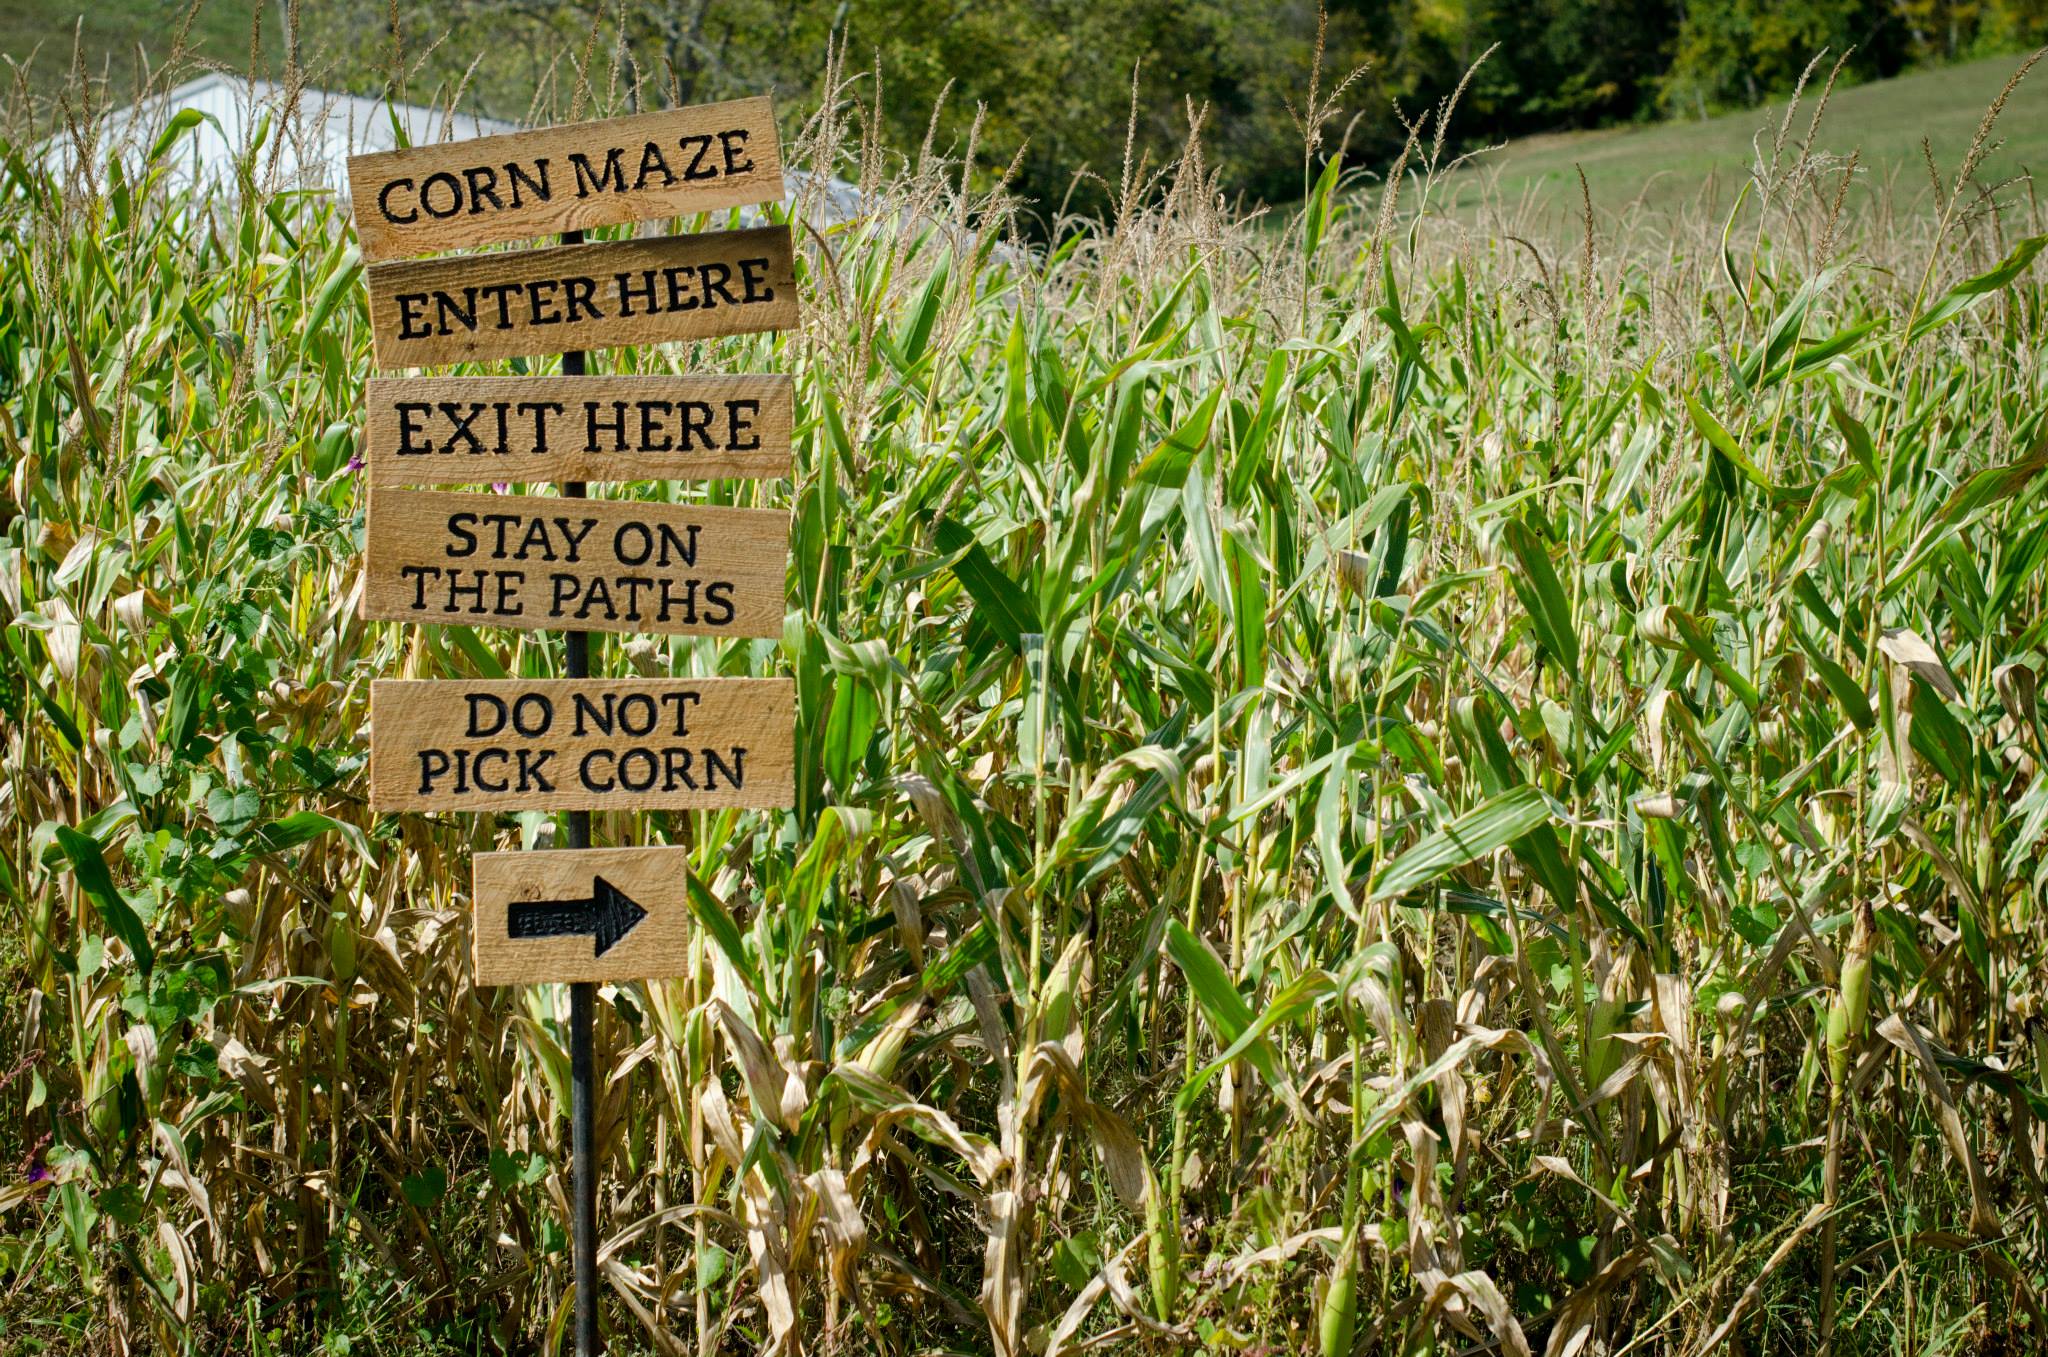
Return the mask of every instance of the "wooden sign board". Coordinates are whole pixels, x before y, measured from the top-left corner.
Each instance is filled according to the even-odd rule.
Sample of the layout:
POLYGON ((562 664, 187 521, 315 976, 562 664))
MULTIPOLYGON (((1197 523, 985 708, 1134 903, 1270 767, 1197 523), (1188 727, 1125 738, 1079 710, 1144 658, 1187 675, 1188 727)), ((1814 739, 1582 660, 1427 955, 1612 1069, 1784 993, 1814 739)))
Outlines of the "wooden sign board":
POLYGON ((770 99, 760 97, 353 157, 347 162, 351 201, 362 253, 369 260, 389 259, 768 201, 783 197, 782 163, 770 99))
POLYGON ((794 684, 788 679, 375 680, 371 688, 370 803, 378 811, 451 811, 775 808, 794 804, 794 684))
POLYGON ((686 971, 691 915, 688 897, 688 851, 680 847, 640 847, 588 850, 478 853, 473 860, 472 951, 476 984, 489 986, 541 982, 605 982, 673 977, 686 971))
POLYGON ((375 361, 382 368, 405 368, 750 333, 791 327, 799 317, 789 228, 779 226, 649 239, 377 264, 366 269, 375 361))
POLYGON ((516 628, 760 637, 782 635, 789 515, 775 510, 373 488, 367 515, 362 616, 370 619, 516 628))
POLYGON ((369 482, 377 486, 499 482, 616 481, 647 478, 772 478, 790 474, 793 418, 791 380, 786 376, 705 376, 371 378, 366 387, 365 459, 369 482))

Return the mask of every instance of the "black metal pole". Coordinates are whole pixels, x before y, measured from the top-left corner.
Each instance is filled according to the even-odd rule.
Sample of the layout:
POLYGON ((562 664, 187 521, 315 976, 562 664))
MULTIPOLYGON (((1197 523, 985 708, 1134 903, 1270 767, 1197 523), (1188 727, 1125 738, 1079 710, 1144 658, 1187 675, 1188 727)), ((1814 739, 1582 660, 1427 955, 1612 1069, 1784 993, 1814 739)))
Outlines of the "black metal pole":
MULTIPOLYGON (((575 1296, 575 1357, 599 1357, 597 1257, 595 1111, 593 1028, 596 985, 588 981, 572 983, 569 1032, 572 1082, 572 1238, 575 1296)), ((565 632, 567 677, 589 678, 589 633, 565 632)), ((590 812, 572 811, 567 814, 568 844, 573 850, 590 848, 590 812)), ((586 375, 586 353, 571 350, 561 356, 564 375, 586 375)), ((569 482, 561 487, 564 497, 583 498, 586 493, 584 482, 569 482)), ((573 230, 562 235, 564 245, 582 244, 582 232, 573 230)))

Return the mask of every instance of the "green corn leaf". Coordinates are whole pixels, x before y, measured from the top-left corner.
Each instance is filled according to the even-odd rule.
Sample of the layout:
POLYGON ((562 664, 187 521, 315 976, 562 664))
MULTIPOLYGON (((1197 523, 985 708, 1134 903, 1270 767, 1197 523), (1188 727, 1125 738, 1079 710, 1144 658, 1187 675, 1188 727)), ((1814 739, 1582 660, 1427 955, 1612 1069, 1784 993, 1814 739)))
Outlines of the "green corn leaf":
POLYGON ((943 302, 950 277, 950 260, 942 258, 922 285, 911 305, 899 322, 901 338, 898 344, 898 351, 904 370, 914 367, 924 356, 943 302))
POLYGON ((1110 813, 1094 824, 1080 844, 1077 856, 1086 855, 1086 863, 1076 884, 1077 888, 1086 886, 1114 866, 1135 847, 1146 825, 1157 810, 1177 793, 1178 773, 1171 775, 1155 772, 1142 780, 1127 798, 1110 813))
POLYGON ((1229 574, 1232 600, 1231 632, 1240 688, 1255 690, 1264 685, 1268 649, 1266 627, 1267 602, 1266 573, 1262 563, 1237 530, 1224 533, 1222 542, 1224 559, 1229 574))
POLYGON ((79 886, 96 907, 107 926, 126 943, 145 978, 153 971, 154 955, 145 925, 123 894, 114 884, 99 843, 69 826, 60 825, 55 828, 55 840, 70 863, 79 886))
POLYGON ((1188 982, 1189 989, 1216 1039, 1228 1049, 1237 1050, 1239 1042, 1246 1042, 1240 1052, 1276 1090, 1287 1087, 1274 1050, 1255 1029, 1255 1015, 1232 981, 1222 960, 1205 940, 1194 934, 1178 919, 1167 924, 1166 951, 1188 982))
POLYGON ((723 903, 708 889, 694 871, 687 875, 688 898, 692 913, 736 972, 758 997, 763 991, 760 975, 749 953, 737 924, 723 903))
POLYGON ((1334 190, 1342 174, 1344 156, 1331 156, 1319 174, 1304 211, 1304 257, 1313 258, 1332 216, 1334 190))
POLYGON ((1732 243, 1737 221, 1754 184, 1753 180, 1745 178, 1723 224, 1720 256, 1724 277, 1731 288, 1738 294, 1744 294, 1746 287, 1735 260, 1732 243))
POLYGON ((1576 676, 1579 666, 1579 648, 1568 602, 1547 551, 1535 532, 1523 520, 1515 519, 1503 524, 1503 538, 1515 562, 1511 581, 1543 647, 1568 675, 1576 676))
POLYGON ((1021 309, 1013 318, 1004 351, 1004 392, 1002 415, 1004 436, 1013 455, 1028 466, 1036 466, 1043 460, 1043 448, 1029 394, 1030 351, 1024 333, 1021 309))
POLYGON ((1966 788, 1970 782, 1970 773, 1975 761, 1970 736, 1942 696, 1925 678, 1915 675, 1913 679, 1912 715, 1910 741, 1913 748, 1953 787, 1966 788))
POLYGON ((998 945, 996 936, 985 920, 978 920, 942 955, 928 965, 921 978, 922 987, 932 993, 945 993, 977 966, 986 965, 998 957, 998 945))
POLYGON ((1942 505, 1935 521, 1944 524, 1956 524, 1992 505, 2015 496, 2048 466, 2048 439, 2042 439, 2022 458, 1977 472, 1954 491, 1942 505))
POLYGON ((362 269, 361 253, 351 245, 342 252, 336 264, 323 284, 313 306, 301 324, 300 335, 309 336, 322 332, 335 308, 351 294, 351 290, 362 269))
MULTIPOLYGON (((1233 1061, 1247 1056, 1266 1041, 1267 1033, 1293 1023, 1333 995, 1337 987, 1332 977, 1322 970, 1312 970, 1300 976, 1262 1004, 1257 1014, 1234 1041, 1184 1084, 1176 1098, 1176 1108, 1183 1111, 1190 1108, 1210 1081, 1233 1061)), ((1184 927, 1176 923, 1170 927, 1184 927)))
POLYGON ((1171 322, 1191 282, 1195 280, 1200 270, 1198 266, 1192 266, 1183 272, 1173 287, 1153 308, 1153 313, 1139 337, 1138 349, 1149 348, 1171 332, 1171 322))
POLYGON ((1660 605, 1642 612, 1638 620, 1637 632, 1659 645, 1681 650, 1709 668, 1752 713, 1760 707, 1761 697, 1757 690, 1714 645, 1712 639, 1691 615, 1673 605, 1660 605))
POLYGON ((1908 342, 1916 341, 1972 308, 1988 296, 2008 286, 2022 275, 2044 248, 2048 248, 2048 234, 2025 238, 2016 244, 2001 263, 1989 271, 1958 284, 1915 319, 1908 332, 1908 342))
POLYGON ((1740 364, 1740 379, 1746 388, 1755 389, 1777 379, 1780 362, 1797 342, 1814 298, 1832 282, 1839 270, 1829 269, 1802 285, 1773 319, 1763 342, 1743 358, 1740 364))
MULTIPOLYGON (((38 704, 63 742, 75 753, 85 747, 84 737, 72 718, 29 669, 18 670, 37 700, 38 704)), ((20 630, 10 627, 10 631, 20 630)))
POLYGON ((338 835, 366 862, 374 857, 367 837, 359 827, 314 811, 301 811, 261 825, 255 832, 254 838, 268 852, 281 852, 301 845, 322 834, 333 833, 338 835))
POLYGON ((1766 377, 1766 381, 1775 381, 1780 375, 1801 376, 1838 358, 1861 352, 1873 335, 1880 333, 1884 327, 1881 321, 1867 321, 1848 327, 1825 339, 1800 349, 1788 368, 1783 367, 1766 377))
POLYGON ((1790 628, 1807 657, 1810 664, 1842 711, 1858 729, 1869 730, 1875 721, 1866 693, 1847 673, 1845 669, 1830 658, 1807 636, 1803 627, 1795 625, 1790 628))
POLYGON ((212 115, 193 108, 182 109, 171 118, 150 149, 147 159, 152 164, 164 158, 175 145, 203 121, 214 123, 217 130, 221 127, 212 115))
POLYGON ((1111 551, 1133 563, 1166 522, 1186 485, 1200 451, 1207 445, 1222 388, 1213 387, 1190 414, 1137 466, 1131 477, 1131 493, 1127 494, 1108 537, 1111 551))
POLYGON ((1872 437, 1867 428, 1838 403, 1830 402, 1830 415, 1859 467, 1871 478, 1878 474, 1872 437))
POLYGON ((850 793, 880 716, 880 707, 869 685, 853 674, 839 674, 825 728, 822 753, 825 769, 843 797, 850 793))
POLYGON ((951 518, 941 520, 934 533, 940 551, 955 558, 952 571, 976 604, 976 614, 1015 654, 1023 655, 1025 634, 1043 630, 1027 593, 998 566, 965 525, 951 518))
POLYGON ((1325 890, 1336 904, 1348 914, 1355 912, 1349 889, 1348 859, 1343 849, 1344 795, 1349 785, 1351 760, 1362 753, 1365 746, 1361 743, 1341 749, 1331 762, 1324 776, 1315 811, 1315 843, 1322 862, 1325 890))
POLYGON ((1552 819, 1550 803, 1536 787, 1525 785, 1495 797, 1431 833, 1389 862, 1375 878, 1371 891, 1372 900, 1390 899, 1429 883, 1448 872, 1505 847, 1552 819))
POLYGON ((508 677, 504 663, 484 642, 475 629, 467 627, 436 628, 437 634, 458 649, 475 667, 478 674, 484 678, 496 680, 508 677))
POLYGON ((1811 486, 1793 486, 1776 484, 1742 450, 1734 438, 1712 413, 1702 405, 1689 393, 1685 393, 1683 399, 1695 427, 1717 453, 1745 479, 1776 500, 1802 501, 1811 494, 1811 486))

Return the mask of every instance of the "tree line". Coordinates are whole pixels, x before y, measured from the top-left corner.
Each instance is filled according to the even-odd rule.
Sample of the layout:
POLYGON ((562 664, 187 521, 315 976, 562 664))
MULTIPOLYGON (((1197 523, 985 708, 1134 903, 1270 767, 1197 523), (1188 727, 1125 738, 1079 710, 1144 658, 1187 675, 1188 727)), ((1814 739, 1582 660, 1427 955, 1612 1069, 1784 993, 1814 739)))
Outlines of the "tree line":
POLYGON ((1323 8, 1309 0, 922 0, 428 0, 398 9, 378 0, 347 0, 306 14, 307 44, 366 93, 401 73, 413 97, 462 84, 464 100, 487 115, 525 117, 538 87, 578 64, 610 71, 643 102, 691 102, 772 89, 789 117, 803 114, 829 44, 841 44, 851 64, 872 67, 894 144, 961 154, 972 130, 977 164, 990 173, 1015 164, 1013 186, 1042 218, 1062 207, 1101 212, 1115 197, 1128 143, 1153 166, 1172 158, 1196 113, 1222 190, 1257 200, 1288 201, 1303 193, 1303 126, 1310 70, 1321 60, 1321 94, 1343 85, 1322 149, 1380 166, 1400 151, 1405 126, 1434 108, 1478 62, 1457 108, 1456 144, 1467 146, 1530 133, 1708 114, 1754 104, 1790 89, 1816 53, 1848 54, 1844 77, 1865 80, 2048 40, 2048 0, 1332 0, 1323 8))

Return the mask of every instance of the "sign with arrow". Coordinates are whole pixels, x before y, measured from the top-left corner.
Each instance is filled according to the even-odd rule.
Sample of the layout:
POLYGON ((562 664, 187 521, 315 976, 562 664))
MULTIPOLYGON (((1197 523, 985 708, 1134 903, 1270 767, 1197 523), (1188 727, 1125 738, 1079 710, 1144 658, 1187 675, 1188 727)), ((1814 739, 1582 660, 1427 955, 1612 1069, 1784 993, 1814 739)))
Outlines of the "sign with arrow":
POLYGON ((481 853, 473 857, 473 955, 477 984, 494 985, 563 981, 605 982, 675 976, 684 973, 691 919, 688 897, 688 851, 677 846, 481 853))
POLYGON ((622 890, 599 875, 594 878, 590 897, 568 900, 517 901, 508 906, 507 935, 513 939, 590 935, 593 941, 593 958, 601 957, 645 918, 647 913, 622 890))

